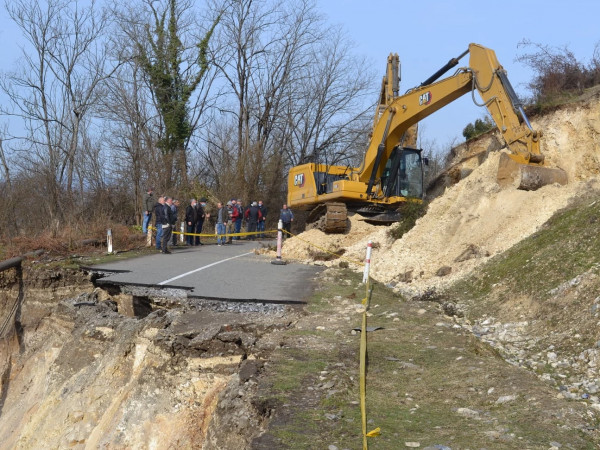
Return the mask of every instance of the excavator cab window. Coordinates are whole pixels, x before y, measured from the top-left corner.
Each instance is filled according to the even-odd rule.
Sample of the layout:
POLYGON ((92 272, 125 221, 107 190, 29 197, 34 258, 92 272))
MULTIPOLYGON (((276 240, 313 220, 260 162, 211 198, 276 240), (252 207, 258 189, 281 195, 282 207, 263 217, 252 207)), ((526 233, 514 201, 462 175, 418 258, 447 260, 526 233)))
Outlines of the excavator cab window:
POLYGON ((381 179, 381 183, 385 197, 400 196, 400 197, 419 198, 423 198, 423 159, 421 156, 422 150, 405 147, 396 147, 392 152, 390 157, 387 162, 381 179))

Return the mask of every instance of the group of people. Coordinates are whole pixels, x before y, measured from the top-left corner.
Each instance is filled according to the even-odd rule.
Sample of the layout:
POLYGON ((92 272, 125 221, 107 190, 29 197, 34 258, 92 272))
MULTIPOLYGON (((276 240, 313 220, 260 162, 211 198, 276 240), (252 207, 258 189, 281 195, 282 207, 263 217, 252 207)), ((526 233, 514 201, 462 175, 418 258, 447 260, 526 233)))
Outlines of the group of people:
MULTIPOLYGON (((245 209, 241 199, 233 199, 224 204, 218 201, 216 213, 214 213, 217 242, 219 246, 229 243, 234 239, 239 240, 240 236, 229 236, 241 232, 243 219, 246 221, 248 233, 255 233, 248 236, 252 241, 257 237, 265 237, 265 226, 267 218, 268 210, 262 201, 253 202, 245 209)), ((178 218, 179 201, 167 196, 160 196, 156 201, 153 195, 153 189, 149 188, 143 198, 144 216, 142 227, 143 233, 147 234, 153 214, 155 218, 155 226, 157 230, 156 241, 156 249, 166 254, 171 253, 168 248, 168 244, 172 239, 172 245, 176 245, 176 237, 172 232, 176 225, 178 218)), ((193 234, 201 234, 205 220, 211 217, 212 213, 208 210, 206 197, 199 200, 191 199, 185 211, 185 219, 186 242, 187 246, 203 245, 199 237, 193 234)), ((290 232, 293 219, 293 214, 284 203, 280 213, 280 219, 283 223, 283 229, 290 232)))

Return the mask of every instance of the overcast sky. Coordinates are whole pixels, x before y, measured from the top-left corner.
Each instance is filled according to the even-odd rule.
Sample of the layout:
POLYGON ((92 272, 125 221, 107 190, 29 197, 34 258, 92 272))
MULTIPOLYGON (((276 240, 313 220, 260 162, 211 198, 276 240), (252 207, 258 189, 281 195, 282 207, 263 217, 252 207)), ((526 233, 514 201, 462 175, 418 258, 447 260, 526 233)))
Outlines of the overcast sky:
MULTIPOLYGON (((573 0, 569 2, 553 0, 510 0, 481 2, 461 0, 404 1, 382 0, 317 0, 317 8, 327 15, 330 23, 341 25, 355 45, 355 54, 367 57, 379 78, 384 74, 387 55, 391 52, 399 53, 402 75, 401 92, 419 84, 452 58, 462 53, 472 41, 495 50, 500 63, 507 69, 509 78, 519 94, 528 94, 524 86, 532 77, 531 71, 514 59, 528 50, 518 48, 518 43, 524 39, 557 47, 568 46, 580 60, 588 61, 592 56, 595 44, 600 41, 600 27, 597 22, 600 15, 600 0, 573 0)), ((473 104, 469 94, 424 120, 423 127, 425 141, 435 140, 438 146, 444 146, 454 138, 462 140, 462 130, 466 124, 484 115, 485 111, 473 104)), ((18 46, 23 42, 20 33, 8 18, 3 5, 0 11, 0 72, 9 71, 19 55, 18 46)), ((468 56, 461 60, 461 65, 467 65, 468 56)), ((379 88, 378 80, 374 90, 379 88)))

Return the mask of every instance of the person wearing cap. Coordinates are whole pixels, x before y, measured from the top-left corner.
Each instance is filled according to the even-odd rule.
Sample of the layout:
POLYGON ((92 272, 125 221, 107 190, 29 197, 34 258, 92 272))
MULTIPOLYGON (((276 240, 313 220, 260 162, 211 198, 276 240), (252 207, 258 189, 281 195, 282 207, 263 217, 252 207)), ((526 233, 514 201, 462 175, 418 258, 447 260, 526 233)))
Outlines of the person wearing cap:
MULTIPOLYGON (((262 214, 260 210, 256 201, 251 204, 251 206, 245 211, 245 216, 247 223, 247 228, 249 233, 256 232, 258 223, 262 218, 262 214)), ((253 234, 248 236, 251 240, 255 240, 256 236, 253 234)))
POLYGON ((237 218, 233 215, 238 213, 237 212, 237 211, 234 207, 233 202, 235 202, 231 200, 227 202, 227 209, 229 220, 227 224, 226 231, 228 237, 225 243, 230 244, 232 243, 232 236, 230 236, 234 231, 234 220, 237 218))
MULTIPOLYGON (((194 232, 201 235, 204 222, 206 218, 210 217, 207 208, 207 203, 206 205, 207 199, 203 196, 196 205, 197 210, 196 215, 197 219, 194 232)), ((203 245, 200 239, 200 236, 195 236, 195 245, 203 245)))

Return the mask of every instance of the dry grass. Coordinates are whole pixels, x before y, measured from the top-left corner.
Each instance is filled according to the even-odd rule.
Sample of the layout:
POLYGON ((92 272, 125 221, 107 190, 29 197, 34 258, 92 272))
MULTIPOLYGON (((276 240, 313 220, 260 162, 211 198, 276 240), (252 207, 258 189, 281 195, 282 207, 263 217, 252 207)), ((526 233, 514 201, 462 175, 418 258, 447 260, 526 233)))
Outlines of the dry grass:
POLYGON ((66 256, 75 251, 80 254, 91 254, 96 253, 102 249, 106 250, 107 232, 108 227, 112 229, 113 245, 122 250, 129 250, 145 245, 145 238, 139 230, 119 224, 108 224, 97 222, 83 223, 61 228, 55 232, 44 230, 34 234, 22 234, 0 242, 0 258, 5 259, 41 249, 52 255, 61 256, 66 256))

